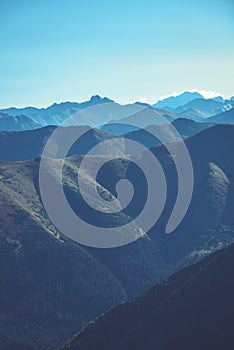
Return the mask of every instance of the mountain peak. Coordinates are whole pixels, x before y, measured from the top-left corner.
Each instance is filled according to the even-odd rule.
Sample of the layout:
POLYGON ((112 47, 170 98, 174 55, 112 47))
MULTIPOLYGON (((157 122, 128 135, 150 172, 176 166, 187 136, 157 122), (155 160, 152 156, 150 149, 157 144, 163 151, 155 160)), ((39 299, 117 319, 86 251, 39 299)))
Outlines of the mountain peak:
POLYGON ((166 108, 164 107, 176 108, 185 104, 195 99, 199 98, 203 98, 203 97, 200 93, 196 92, 192 92, 186 91, 176 96, 171 96, 164 99, 160 100, 155 104, 153 106, 157 108, 166 108))
POLYGON ((223 97, 221 96, 217 96, 213 98, 212 99, 212 100, 223 103, 224 101, 223 97))
POLYGON ((114 101, 106 97, 104 97, 102 98, 101 96, 97 95, 93 95, 88 102, 90 102, 94 104, 105 103, 109 103, 114 102, 114 101))
POLYGON ((90 99, 90 101, 95 100, 102 100, 102 97, 99 95, 92 95, 90 99))

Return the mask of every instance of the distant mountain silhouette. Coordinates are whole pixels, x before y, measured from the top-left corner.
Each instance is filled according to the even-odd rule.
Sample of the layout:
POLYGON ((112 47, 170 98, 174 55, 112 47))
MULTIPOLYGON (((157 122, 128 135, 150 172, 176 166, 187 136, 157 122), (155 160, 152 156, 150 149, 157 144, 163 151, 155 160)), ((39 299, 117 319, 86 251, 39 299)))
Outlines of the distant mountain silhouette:
POLYGON ((127 124, 129 125, 122 123, 122 125, 120 121, 118 122, 110 122, 101 126, 100 129, 107 132, 121 135, 124 134, 134 131, 138 130, 139 128, 133 125, 127 124))
POLYGON ((161 116, 170 122, 181 117, 200 122, 205 118, 212 116, 233 108, 234 104, 233 100, 225 101, 220 97, 212 99, 204 99, 200 94, 195 93, 186 92, 178 96, 171 97, 159 102, 153 106, 145 103, 137 102, 134 104, 121 105, 106 97, 103 98, 98 95, 91 97, 89 101, 80 103, 74 102, 68 102, 56 103, 46 108, 24 107, 26 108, 10 108, 0 110, 0 115, 3 115, 0 119, 0 130, 5 131, 18 131, 35 129, 41 126, 56 126, 65 123, 65 126, 82 126, 87 125, 94 128, 101 128, 106 131, 117 133, 126 133, 134 130, 134 124, 137 123, 139 127, 145 127, 154 124, 162 124, 161 116), (123 124, 130 124, 130 126, 125 125, 116 126, 121 120, 123 124), (13 119, 12 117, 18 117, 13 119))
POLYGON ((41 127, 40 126, 40 125, 27 116, 21 115, 13 117, 10 116, 6 114, 0 113, 0 131, 16 131, 29 130, 33 130, 41 127))
POLYGON ((70 343, 65 348, 72 350, 121 350, 125 349, 132 350, 140 350, 144 349, 151 350, 192 349, 232 350, 234 345, 234 334, 233 330, 234 316, 234 272, 233 268, 234 246, 228 248, 212 255, 193 266, 179 272, 134 300, 116 307, 93 322, 70 343))
POLYGON ((138 101, 134 103, 148 108, 152 108, 152 106, 150 104, 138 101))
MULTIPOLYGON (((37 108, 33 107, 17 108, 12 108, 4 109, 0 110, 0 112, 8 114, 11 116, 17 116, 22 114, 29 117, 42 126, 51 125, 58 125, 62 123, 66 119, 70 116, 80 111, 93 106, 102 104, 107 103, 113 103, 114 101, 109 99, 106 97, 102 98, 98 95, 91 97, 89 101, 84 102, 80 103, 74 102, 68 102, 56 103, 46 108, 37 108)), ((87 126, 87 121, 82 124, 87 126)))
POLYGON ((106 123, 102 125, 99 124, 99 127, 103 130, 120 134, 128 132, 154 124, 161 125, 168 121, 172 122, 174 120, 180 117, 178 114, 150 107, 145 107, 141 104, 135 103, 136 104, 122 105, 113 105, 113 111, 110 115, 111 115, 111 119, 106 123))
POLYGON ((123 119, 123 123, 132 122, 139 122, 144 126, 154 123, 159 123, 156 115, 165 117, 166 119, 173 120, 179 116, 172 112, 167 112, 154 109, 154 112, 149 113, 148 108, 140 103, 121 105, 107 98, 101 98, 99 95, 91 97, 89 101, 81 103, 71 102, 66 102, 58 104, 54 104, 47 108, 43 108, 39 109, 31 107, 20 109, 13 108, 2 110, 3 112, 13 116, 24 113, 26 115, 42 126, 55 125, 60 125, 65 122, 67 127, 73 125, 80 126, 87 125, 91 127, 99 127, 110 122, 116 123, 123 119))
POLYGON ((167 107, 175 109, 176 108, 180 106, 184 105, 190 101, 191 101, 197 98, 203 98, 202 95, 196 92, 185 92, 177 96, 172 96, 159 101, 153 105, 153 107, 161 109, 167 109, 167 107))
POLYGON ((215 96, 217 97, 213 97, 212 100, 220 102, 224 102, 224 100, 222 96, 215 96))
POLYGON ((205 118, 210 117, 230 109, 234 106, 232 99, 228 100, 225 100, 220 96, 213 98, 207 99, 203 98, 200 94, 194 93, 189 93, 187 92, 183 94, 176 97, 170 97, 166 99, 155 104, 154 107, 161 108, 165 110, 171 111, 196 121, 201 121, 205 118), (183 98, 185 95, 186 99, 183 98))
POLYGON ((123 117, 116 120, 112 120, 108 123, 102 126, 101 125, 101 129, 106 131, 111 132, 118 134, 122 134, 130 132, 140 128, 144 128, 150 125, 162 125, 167 121, 171 122, 181 117, 181 115, 171 112, 154 108, 150 108, 150 113, 148 108, 144 109, 140 108, 136 113, 129 114, 129 116, 123 117))
POLYGON ((179 107, 174 110, 176 113, 188 116, 192 118, 200 117, 201 118, 207 118, 211 116, 213 116, 227 110, 231 108, 230 102, 228 101, 219 100, 215 99, 208 99, 200 98, 191 101, 184 105, 179 107))
POLYGON ((233 124, 234 122, 234 108, 233 108, 229 110, 214 116, 207 119, 208 123, 209 122, 224 124, 233 124))
MULTIPOLYGON (((183 108, 191 108, 205 110, 209 111, 212 110, 217 110, 221 108, 223 104, 223 103, 213 99, 211 99, 197 98, 183 105, 183 108)), ((178 109, 179 111, 179 108, 178 109)))

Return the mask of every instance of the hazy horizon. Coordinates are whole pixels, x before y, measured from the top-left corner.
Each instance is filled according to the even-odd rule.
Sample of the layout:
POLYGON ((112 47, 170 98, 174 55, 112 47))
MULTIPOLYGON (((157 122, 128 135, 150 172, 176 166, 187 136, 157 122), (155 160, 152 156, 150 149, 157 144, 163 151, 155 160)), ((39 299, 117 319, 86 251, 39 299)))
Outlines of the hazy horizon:
POLYGON ((28 107, 43 108, 47 108, 53 104, 57 104, 69 102, 80 103, 88 101, 94 96, 98 96, 102 98, 108 98, 119 104, 129 104, 137 102, 147 103, 151 105, 155 104, 157 102, 172 96, 175 97, 185 92, 196 92, 200 94, 206 99, 211 99, 220 96, 224 99, 228 100, 229 99, 233 96, 234 96, 234 91, 232 95, 226 96, 219 92, 203 90, 193 89, 189 90, 185 90, 176 92, 172 92, 172 93, 167 95, 163 95, 157 98, 156 98, 152 101, 146 101, 145 99, 139 100, 135 99, 131 101, 122 102, 114 98, 110 98, 109 96, 102 96, 99 94, 94 95, 94 94, 89 96, 86 100, 80 100, 79 98, 76 100, 70 100, 72 99, 65 100, 55 101, 50 104, 46 105, 35 105, 31 104, 25 105, 13 105, 3 106, 3 108, 0 104, 0 109, 19 108, 19 109, 28 107))

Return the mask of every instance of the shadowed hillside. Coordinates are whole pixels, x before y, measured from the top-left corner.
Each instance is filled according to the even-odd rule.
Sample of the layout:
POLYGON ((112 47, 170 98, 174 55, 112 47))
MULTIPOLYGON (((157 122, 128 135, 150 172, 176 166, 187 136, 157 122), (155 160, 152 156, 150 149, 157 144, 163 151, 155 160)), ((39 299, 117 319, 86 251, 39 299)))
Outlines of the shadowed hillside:
MULTIPOLYGON (((56 126, 48 126, 35 130, 30 130, 18 132, 0 132, 0 160, 13 161, 34 159, 40 157, 49 138, 55 130, 56 126)), ((92 148, 103 141, 118 137, 118 135, 114 135, 104 129, 108 129, 108 124, 103 130, 95 129, 92 129, 87 126, 78 126, 68 127, 68 133, 86 133, 77 141, 76 141, 69 151, 67 155, 85 154, 92 148)), ((151 125, 144 129, 121 135, 123 137, 134 140, 143 144, 148 148, 154 147, 160 144, 160 141, 148 132, 156 132, 167 140, 171 140, 172 134, 168 125, 151 125)), ((216 124, 210 123, 197 123, 193 121, 185 119, 176 119, 172 124, 184 139, 210 127, 216 124)), ((121 129, 121 125, 117 124, 117 128, 111 128, 111 124, 109 124, 110 130, 115 131, 122 130, 129 129, 130 126, 123 125, 123 129, 121 129)), ((60 156, 58 147, 56 158, 60 156)), ((61 130, 66 129, 61 127, 61 130)))
POLYGON ((233 270, 234 246, 232 245, 227 249, 214 254, 195 265, 179 272, 131 302, 118 306, 92 323, 65 348, 72 350, 120 350, 124 349, 135 350, 145 349, 150 350, 168 350, 173 348, 180 349, 222 349, 229 350, 233 349, 234 341, 233 323, 234 319, 234 274, 233 270))
MULTIPOLYGON (((41 156, 46 143, 56 128, 55 126, 49 126, 35 130, 31 130, 19 132, 0 132, 0 159, 8 161, 27 160, 37 158, 41 156)), ((93 147, 99 143, 105 140, 111 139, 113 135, 107 132, 96 129, 92 129, 87 126, 72 126, 74 127, 61 128, 61 132, 67 129, 67 133, 72 133, 79 135, 80 132, 85 134, 76 142, 74 144, 69 151, 68 155, 81 154, 85 154, 93 147)), ((60 157, 60 149, 58 148, 55 156, 58 158, 60 157)))

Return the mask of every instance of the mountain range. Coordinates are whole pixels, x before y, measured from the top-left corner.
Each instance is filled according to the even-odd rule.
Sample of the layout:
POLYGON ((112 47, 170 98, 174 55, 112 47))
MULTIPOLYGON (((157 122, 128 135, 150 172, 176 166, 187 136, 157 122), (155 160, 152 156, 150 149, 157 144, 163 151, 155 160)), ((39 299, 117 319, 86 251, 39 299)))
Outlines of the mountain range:
POLYGON ((134 104, 121 105, 106 97, 102 98, 97 95, 91 97, 89 101, 80 103, 74 102, 66 102, 55 104, 46 108, 37 108, 33 107, 19 108, 10 108, 0 110, 0 131, 16 131, 29 130, 50 125, 60 125, 64 123, 68 126, 74 125, 78 126, 87 125, 91 127, 97 127, 110 132, 119 133, 125 133, 135 129, 127 126, 121 126, 114 125, 122 120, 122 124, 133 124, 138 123, 141 128, 153 124, 162 124, 161 117, 171 122, 174 120, 182 117, 188 119, 200 122, 206 122, 206 119, 230 110, 234 107, 234 102, 233 98, 224 101, 222 97, 218 97, 211 99, 205 99, 199 93, 186 92, 178 96, 167 98, 151 106, 143 103, 137 102, 134 104), (151 109, 153 113, 147 113, 146 109, 151 109))
MULTIPOLYGON (((177 184, 173 158, 162 145, 152 149, 164 170, 168 185, 168 194, 165 208, 160 219, 147 235, 132 244, 116 249, 98 249, 86 247, 73 242, 56 229, 47 216, 41 201, 38 183, 38 170, 40 159, 15 162, 0 162, 0 169, 0 218, 1 222, 0 269, 1 288, 0 299, 1 310, 0 327, 0 343, 3 350, 22 349, 60 349, 64 343, 91 321, 112 307, 135 297, 177 271, 234 242, 234 225, 233 216, 234 184, 232 156, 234 133, 234 126, 215 126, 198 133, 185 141, 192 157, 195 175, 194 193, 190 207, 182 223, 172 235, 165 235, 165 227, 175 200, 177 184)), ((115 187, 117 181, 126 177, 131 181, 135 189, 133 200, 124 211, 113 215, 101 214, 89 208, 82 198, 77 181, 82 155, 75 155, 66 159, 63 180, 65 194, 74 212, 95 226, 108 227, 114 225, 122 225, 132 220, 142 208, 147 195, 147 184, 141 174, 130 160, 123 162, 118 159, 108 162, 98 176, 97 185, 105 196, 116 196, 115 187)), ((51 180, 56 187, 57 181, 56 170, 51 175, 51 180)), ((132 221, 130 230, 137 232, 141 229, 132 221)), ((97 157, 90 158, 90 164, 95 166, 97 157)), ((60 160, 51 160, 54 170, 60 160)), ((89 177, 84 172, 80 176, 89 181, 89 177)), ((132 159, 145 156, 132 154, 132 159)), ((101 204, 94 202, 96 208, 101 204)))
MULTIPOLYGON (((187 92, 179 96, 167 99, 153 106, 139 102, 133 104, 121 105, 105 97, 95 96, 83 103, 69 102, 54 104, 47 108, 27 107, 23 109, 10 108, 0 111, 0 348, 6 350, 58 350, 64 348, 84 350, 167 349, 174 347, 180 349, 233 349, 233 274, 232 267, 234 235, 233 205, 234 201, 234 165, 233 161, 234 135, 234 97, 227 101, 220 97, 205 99, 198 93, 187 92), (56 129, 71 136, 83 134, 71 147, 64 162, 62 183, 65 196, 74 213, 95 227, 122 227, 126 234, 143 234, 142 228, 134 220, 143 209, 150 189, 144 173, 134 162, 144 162, 145 153, 133 149, 124 160, 115 156, 111 161, 102 154, 89 155, 89 170, 94 169, 100 160, 107 160, 94 179, 80 165, 89 150, 107 140, 115 140, 113 154, 118 153, 121 140, 134 140, 148 148, 160 163, 166 179, 167 189, 165 206, 157 223, 141 238, 131 244, 117 248, 105 249, 92 248, 74 242, 56 228, 47 215, 42 200, 39 183, 40 158, 48 139, 56 129), (175 165, 176 153, 170 154, 164 143, 170 142, 171 149, 176 149, 178 138, 173 137, 172 126, 176 129, 185 142, 191 158, 194 174, 194 188, 191 202, 183 220, 173 233, 165 235, 165 229, 175 203, 178 189, 178 176, 175 165), (116 184, 123 179, 128 179, 134 189, 133 198, 125 209, 112 214, 101 213, 102 205, 92 192, 93 185, 106 200, 105 209, 120 209, 120 201, 111 202, 117 195, 116 184), (84 200, 77 179, 86 180, 86 194, 96 209, 89 206, 84 200)), ((57 138, 53 143, 46 172, 49 177, 48 192, 51 185, 56 195, 59 183, 58 175, 63 139, 57 138)), ((155 195, 152 211, 156 210, 158 199, 155 195)), ((157 187, 157 177, 154 183, 157 187)))
POLYGON ((152 106, 156 108, 160 108, 169 111, 174 112, 177 114, 183 115, 187 118, 189 118, 197 121, 201 121, 207 118, 212 117, 216 115, 224 112, 234 107, 233 100, 231 97, 229 100, 224 100, 221 96, 213 98, 206 99, 201 95, 197 93, 184 92, 180 95, 175 97, 170 97, 158 102, 152 106))
POLYGON ((202 99, 203 97, 200 93, 194 92, 189 92, 187 91, 177 96, 171 96, 159 101, 153 105, 153 107, 161 109, 165 109, 170 108, 174 109, 180 106, 182 106, 186 104, 195 99, 202 99))
MULTIPOLYGON (((90 100, 86 102, 79 103, 75 102, 63 102, 58 104, 56 103, 46 108, 24 107, 26 108, 9 108, 1 110, 1 112, 9 115, 15 117, 19 115, 23 115, 30 118, 35 122, 40 124, 40 126, 54 125, 58 125, 62 123, 70 116, 76 113, 91 107, 95 105, 109 103, 113 103, 113 101, 107 98, 102 98, 99 96, 92 96, 90 100)), ((82 119, 82 116, 79 117, 82 119)))

